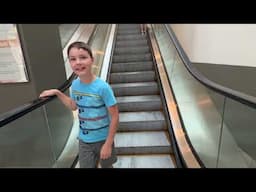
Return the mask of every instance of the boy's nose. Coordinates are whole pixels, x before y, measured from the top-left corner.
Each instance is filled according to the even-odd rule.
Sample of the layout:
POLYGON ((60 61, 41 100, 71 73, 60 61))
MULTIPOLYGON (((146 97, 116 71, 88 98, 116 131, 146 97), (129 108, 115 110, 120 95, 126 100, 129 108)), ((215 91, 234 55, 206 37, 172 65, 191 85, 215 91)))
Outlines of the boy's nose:
POLYGON ((75 63, 77 64, 81 64, 81 60, 79 59, 77 59, 75 63))

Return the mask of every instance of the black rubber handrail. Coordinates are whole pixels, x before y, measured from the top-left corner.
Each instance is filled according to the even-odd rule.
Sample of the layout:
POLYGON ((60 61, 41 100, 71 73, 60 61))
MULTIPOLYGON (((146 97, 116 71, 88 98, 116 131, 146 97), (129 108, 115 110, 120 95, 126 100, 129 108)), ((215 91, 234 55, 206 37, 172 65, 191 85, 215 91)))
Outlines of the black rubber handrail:
MULTIPOLYGON (((16 108, 5 113, 1 114, 0 119, 0 128, 5 125, 32 111, 49 102, 57 96, 48 96, 50 97, 40 98, 36 99, 30 102, 24 104, 16 108)), ((63 85, 61 85, 58 89, 63 92, 67 90, 70 86, 74 78, 75 80, 76 76, 75 74, 71 74, 71 75, 68 80, 65 81, 63 85)))
MULTIPOLYGON (((0 128, 9 123, 17 119, 34 110, 56 98, 55 94, 54 96, 51 96, 43 98, 38 98, 32 101, 21 105, 14 109, 7 112, 1 114, 0 117, 0 128)), ((68 79, 59 87, 56 89, 58 89, 62 92, 64 92, 70 87, 72 82, 77 76, 73 73, 72 73, 68 79)), ((97 26, 97 24, 94 28, 92 33, 90 37, 89 38, 88 43, 90 46, 92 38, 94 37, 97 26)))
POLYGON ((177 39, 172 29, 169 25, 165 24, 167 31, 171 37, 177 51, 185 66, 191 75, 195 78, 201 83, 207 87, 225 96, 251 107, 256 108, 256 98, 252 96, 246 94, 229 88, 216 83, 208 79, 199 72, 191 63, 188 57, 177 39))

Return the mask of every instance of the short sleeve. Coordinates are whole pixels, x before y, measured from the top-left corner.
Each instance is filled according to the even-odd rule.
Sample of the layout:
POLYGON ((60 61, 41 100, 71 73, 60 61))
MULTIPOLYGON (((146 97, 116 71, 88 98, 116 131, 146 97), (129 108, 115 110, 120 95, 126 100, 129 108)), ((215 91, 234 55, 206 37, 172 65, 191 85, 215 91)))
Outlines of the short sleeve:
POLYGON ((103 89, 102 96, 103 99, 106 106, 109 107, 115 105, 117 102, 112 89, 109 84, 106 83, 103 89))

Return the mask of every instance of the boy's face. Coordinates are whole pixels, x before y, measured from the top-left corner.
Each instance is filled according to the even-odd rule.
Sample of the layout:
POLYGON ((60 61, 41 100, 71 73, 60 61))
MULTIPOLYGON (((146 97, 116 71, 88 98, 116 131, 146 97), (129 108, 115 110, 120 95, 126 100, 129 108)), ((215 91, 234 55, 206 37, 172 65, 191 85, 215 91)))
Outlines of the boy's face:
POLYGON ((92 73, 91 72, 91 68, 93 63, 93 58, 89 55, 87 51, 81 48, 80 49, 73 47, 75 48, 71 48, 69 54, 69 60, 71 67, 73 71, 76 75, 81 76, 92 73))

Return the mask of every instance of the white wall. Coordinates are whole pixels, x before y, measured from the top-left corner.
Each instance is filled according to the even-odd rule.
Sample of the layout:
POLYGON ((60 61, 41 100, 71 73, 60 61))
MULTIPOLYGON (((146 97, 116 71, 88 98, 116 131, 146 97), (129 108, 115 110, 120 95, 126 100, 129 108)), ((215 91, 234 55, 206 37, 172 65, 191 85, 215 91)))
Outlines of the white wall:
POLYGON ((245 66, 251 66, 256 67, 256 24, 171 24, 172 28, 186 53, 192 62, 208 63, 219 64, 234 65, 245 66))

